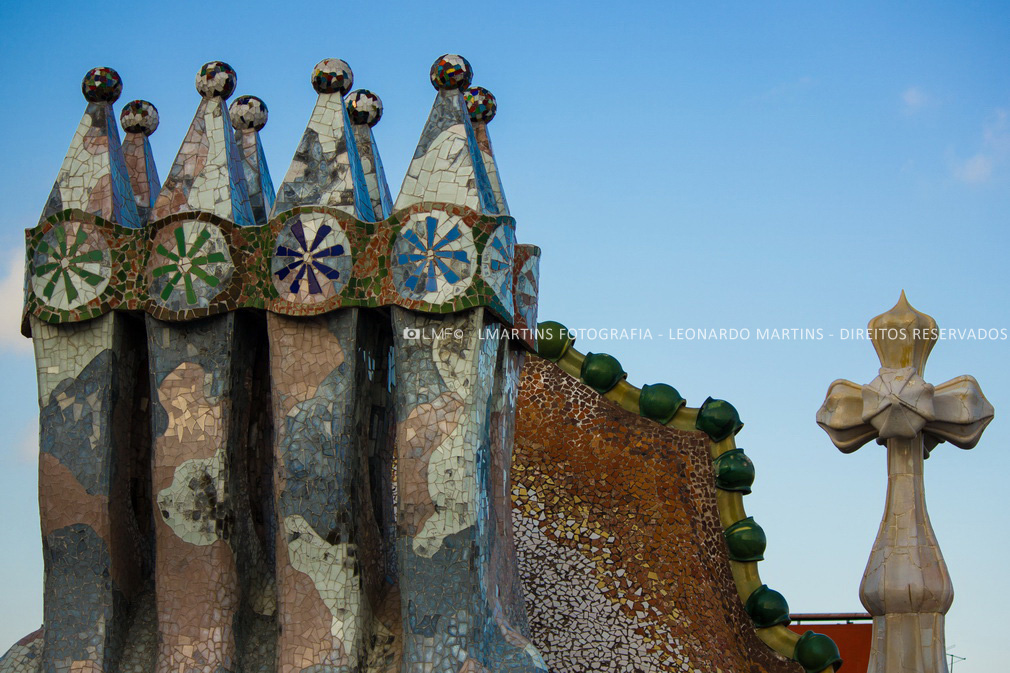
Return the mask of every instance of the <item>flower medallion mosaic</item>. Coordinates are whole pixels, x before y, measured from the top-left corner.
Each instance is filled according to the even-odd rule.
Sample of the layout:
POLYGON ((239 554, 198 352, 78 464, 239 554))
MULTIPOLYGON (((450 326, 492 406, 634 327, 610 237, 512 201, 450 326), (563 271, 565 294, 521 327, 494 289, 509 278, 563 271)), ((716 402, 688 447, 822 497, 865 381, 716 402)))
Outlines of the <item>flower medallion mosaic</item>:
POLYGON ((304 212, 288 220, 278 237, 271 264, 273 282, 282 300, 298 303, 313 303, 325 301, 340 292, 348 281, 353 262, 350 253, 350 243, 338 220, 324 213, 304 212))
POLYGON ((226 289, 235 271, 228 245, 220 230, 211 223, 194 220, 187 220, 161 229, 153 239, 151 256, 148 266, 150 277, 150 295, 156 303, 172 311, 208 307, 213 299, 226 289))
POLYGON ((476 249, 469 228, 464 225, 459 217, 436 211, 425 215, 414 215, 405 223, 393 248, 393 276, 397 289, 404 298, 421 300, 433 303, 442 303, 462 293, 471 283, 476 260, 476 249))
POLYGON ((308 77, 318 97, 284 178, 275 192, 259 133, 267 120, 267 105, 257 96, 231 97, 239 75, 221 60, 199 68, 196 112, 164 184, 159 182, 148 137, 158 127, 158 110, 143 100, 122 108, 123 144, 111 109, 125 85, 112 68, 92 69, 81 86, 88 106, 38 224, 27 231, 27 282, 22 331, 34 341, 40 404, 40 514, 45 555, 44 626, 0 657, 0 673, 469 673, 693 672, 822 673, 838 663, 822 637, 788 635, 782 596, 757 580, 764 533, 741 509, 754 474, 732 438, 742 425, 731 404, 710 399, 694 410, 665 383, 633 389, 615 357, 578 353, 556 324, 537 322, 541 249, 518 243, 488 132, 499 106, 488 90, 471 86, 474 68, 460 55, 444 54, 427 72, 437 92, 398 195, 391 199, 374 133, 383 103, 368 89, 349 93, 355 76, 345 60, 323 58, 308 77))
POLYGON ((111 280, 111 257, 109 247, 100 229, 88 222, 70 221, 55 226, 44 235, 37 245, 32 263, 31 287, 35 295, 53 309, 62 310, 74 309, 84 305, 99 297, 111 280))

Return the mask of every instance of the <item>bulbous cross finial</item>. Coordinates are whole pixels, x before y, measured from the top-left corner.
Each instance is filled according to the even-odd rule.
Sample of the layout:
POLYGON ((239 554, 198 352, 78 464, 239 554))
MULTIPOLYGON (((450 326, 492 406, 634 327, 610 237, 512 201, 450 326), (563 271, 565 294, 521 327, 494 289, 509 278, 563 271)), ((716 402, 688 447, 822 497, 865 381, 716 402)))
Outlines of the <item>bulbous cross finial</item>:
POLYGON ((974 448, 995 412, 973 376, 960 376, 933 387, 922 376, 928 355, 939 337, 935 319, 912 308, 903 291, 895 307, 869 321, 869 333, 881 365, 877 378, 862 386, 847 380, 834 380, 815 419, 839 450, 849 453, 874 439, 888 448, 887 503, 860 587, 860 600, 874 619, 869 669, 872 673, 896 672, 941 673, 947 670, 944 660, 944 617, 953 599, 952 583, 925 506, 923 461, 938 443, 946 441, 965 450, 974 448))
POLYGON ((912 308, 903 291, 898 302, 892 309, 869 321, 871 339, 882 365, 876 378, 864 386, 845 380, 834 381, 817 416, 817 422, 829 435, 833 443, 844 452, 852 452, 875 437, 881 443, 893 438, 910 439, 920 433, 924 433, 924 446, 927 452, 940 442, 947 441, 961 448, 969 449, 975 446, 995 413, 973 376, 961 376, 934 387, 921 377, 929 353, 937 339, 937 324, 933 318, 912 308))
POLYGON ((871 319, 868 325, 870 337, 876 351, 882 367, 898 369, 909 367, 915 367, 920 377, 923 373, 926 361, 937 339, 937 324, 932 317, 916 310, 909 303, 903 290, 899 299, 892 309, 871 319))

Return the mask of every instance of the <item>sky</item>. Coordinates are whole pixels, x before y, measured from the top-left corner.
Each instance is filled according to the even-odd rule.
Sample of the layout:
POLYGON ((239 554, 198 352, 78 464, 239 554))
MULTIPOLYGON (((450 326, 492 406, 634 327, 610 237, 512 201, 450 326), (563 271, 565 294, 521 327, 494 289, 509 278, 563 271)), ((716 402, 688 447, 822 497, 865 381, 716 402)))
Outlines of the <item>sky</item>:
POLYGON ((540 316, 585 331, 576 348, 617 356, 633 384, 670 383, 695 407, 711 396, 732 401, 747 426, 736 439, 757 464, 757 480, 744 505, 769 535, 761 579, 785 595, 793 612, 861 612, 857 589, 884 505, 886 450, 874 443, 843 456, 813 421, 829 384, 838 377, 868 384, 879 366, 871 344, 854 333, 892 306, 904 288, 911 303, 946 328, 976 331, 936 344, 925 377, 935 385, 962 374, 975 375, 997 415, 973 452, 941 444, 926 463, 926 501, 957 592, 947 620, 947 649, 960 657, 956 673, 981 673, 1005 668, 1006 559, 1010 549, 1002 500, 1010 470, 1010 432, 1001 415, 1010 410, 1010 274, 1006 261, 1010 232, 1010 3, 780 2, 469 3, 465 6, 388 3, 57 3, 0 3, 0 54, 11 90, 1 108, 0 219, 0 415, 5 441, 0 442, 1 651, 41 623, 42 562, 37 506, 37 393, 30 342, 19 335, 24 229, 36 223, 84 107, 79 82, 89 68, 115 67, 125 82, 120 104, 142 97, 158 106, 162 124, 151 140, 163 180, 199 101, 192 78, 206 60, 227 60, 238 72, 237 94, 255 94, 269 105, 270 120, 261 134, 275 183, 282 179, 316 98, 308 79, 316 61, 337 56, 352 65, 356 86, 375 90, 386 106, 375 132, 394 196, 435 96, 427 77, 431 62, 445 52, 464 54, 500 106, 490 130, 519 241, 542 247, 540 316), (750 330, 750 339, 670 339, 688 328, 750 330), (820 339, 758 339, 757 330, 819 330, 820 339), (590 339, 593 330, 630 330, 627 339, 590 339))

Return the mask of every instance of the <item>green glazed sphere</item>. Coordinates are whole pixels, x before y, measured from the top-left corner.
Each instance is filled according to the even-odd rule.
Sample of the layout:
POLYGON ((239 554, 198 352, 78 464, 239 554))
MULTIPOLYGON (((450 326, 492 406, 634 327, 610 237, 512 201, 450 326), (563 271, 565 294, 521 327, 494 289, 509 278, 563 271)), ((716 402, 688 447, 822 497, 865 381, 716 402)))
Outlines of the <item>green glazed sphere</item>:
POLYGON ((713 442, 718 442, 737 433, 743 427, 736 409, 729 403, 723 400, 719 400, 708 397, 699 411, 696 423, 696 428, 708 434, 713 442))
POLYGON ((542 357, 554 361, 559 360, 575 341, 565 326, 555 321, 546 321, 538 323, 537 330, 537 353, 542 357))
POLYGON ((718 456, 713 462, 717 487, 723 490, 740 492, 744 494, 749 494, 755 477, 755 471, 754 464, 742 449, 733 449, 718 456))
POLYGON ((756 628, 766 628, 778 625, 788 625, 790 621, 788 604, 782 594, 769 588, 765 584, 754 590, 745 603, 745 609, 753 621, 756 628))
POLYGON ((641 415, 664 424, 668 423, 685 404, 685 400, 674 387, 661 383, 652 385, 645 385, 641 390, 639 405, 641 415))
POLYGON ((584 383, 588 385, 601 394, 608 392, 626 375, 617 359, 610 355, 587 353, 583 362, 580 375, 584 383))
POLYGON ((754 562, 764 560, 763 553, 766 548, 766 536, 762 528, 754 522, 753 517, 748 517, 733 524, 725 529, 724 533, 729 551, 729 555, 732 560, 742 562, 754 562))
POLYGON ((808 673, 818 673, 829 667, 836 671, 841 667, 843 662, 838 648, 834 641, 828 636, 810 631, 806 631, 797 642, 794 658, 808 673))

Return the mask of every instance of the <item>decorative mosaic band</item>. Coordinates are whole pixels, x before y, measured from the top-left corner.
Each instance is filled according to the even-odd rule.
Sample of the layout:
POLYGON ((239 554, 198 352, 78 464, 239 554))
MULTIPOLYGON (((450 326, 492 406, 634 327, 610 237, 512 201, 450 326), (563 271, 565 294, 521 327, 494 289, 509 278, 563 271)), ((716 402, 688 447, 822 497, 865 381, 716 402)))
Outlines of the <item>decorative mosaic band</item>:
MULTIPOLYGON (((523 326, 535 325, 539 250, 532 246, 522 246, 517 260, 513 217, 483 215, 464 207, 441 203, 419 203, 380 222, 364 222, 338 210, 320 206, 297 207, 281 214, 263 226, 242 227, 207 212, 185 212, 163 218, 142 229, 128 229, 75 209, 60 212, 27 232, 26 299, 21 332, 30 337, 29 315, 50 323, 80 322, 117 309, 144 311, 161 320, 185 321, 243 308, 259 308, 290 316, 314 316, 345 307, 374 307, 394 305, 425 313, 449 313, 479 306, 488 307, 507 327, 514 327, 517 314, 523 326)), ((535 347, 533 330, 517 330, 521 340, 535 347)))

